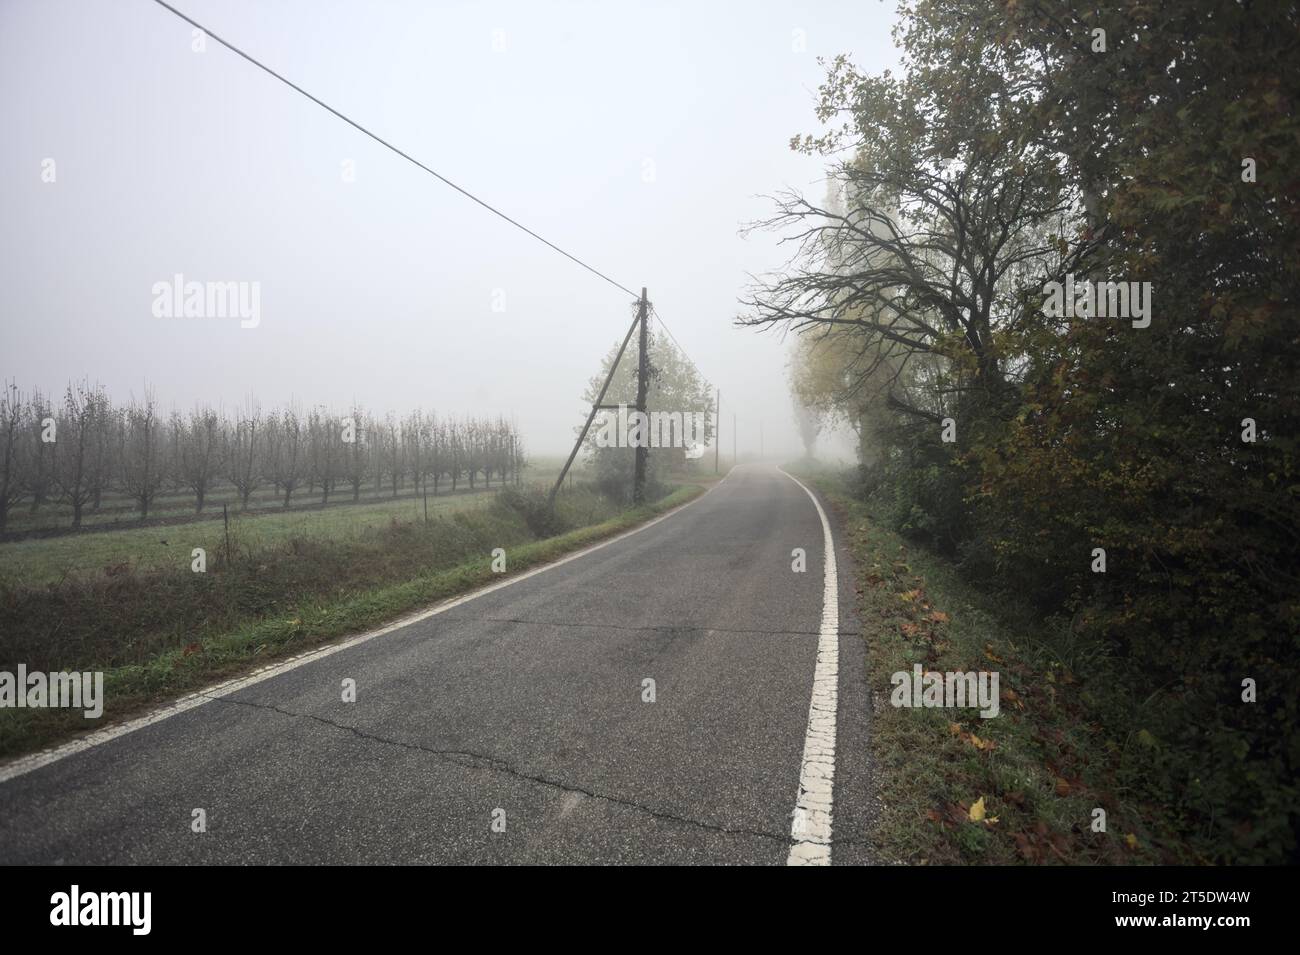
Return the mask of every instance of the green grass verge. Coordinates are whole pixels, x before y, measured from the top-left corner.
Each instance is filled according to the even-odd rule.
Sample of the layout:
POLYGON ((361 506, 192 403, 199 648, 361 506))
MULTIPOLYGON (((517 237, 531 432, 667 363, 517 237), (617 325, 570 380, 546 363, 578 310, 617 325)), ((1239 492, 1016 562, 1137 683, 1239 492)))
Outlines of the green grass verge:
POLYGON ((1159 832, 1160 807, 1133 804, 1115 782, 1114 770, 1122 751, 1144 746, 1139 733, 1121 741, 1108 738, 1096 721, 1092 704, 1105 687, 1085 685, 1077 671, 1087 668, 1065 634, 1051 630, 1014 600, 984 594, 962 581, 951 563, 874 522, 866 504, 853 498, 839 475, 794 467, 793 471, 813 483, 832 505, 856 564, 858 601, 873 704, 871 746, 878 768, 882 807, 875 839, 883 860, 914 864, 1101 864, 1194 862, 1168 832, 1159 832), (911 708, 891 705, 891 674, 910 671, 919 662, 926 672, 998 671, 1000 683, 1000 715, 983 720, 976 709, 911 708), (1106 832, 1092 831, 1097 808, 1105 811, 1106 832))
POLYGON ((300 601, 289 614, 254 619, 186 646, 169 648, 140 663, 104 669, 105 710, 101 720, 88 721, 77 710, 0 708, 0 757, 10 757, 61 742, 80 733, 98 729, 138 714, 143 710, 219 680, 250 672, 271 662, 389 622, 405 614, 520 573, 639 525, 704 493, 703 485, 681 487, 655 503, 621 512, 617 516, 546 539, 525 542, 506 548, 508 574, 493 574, 488 557, 477 558, 446 569, 330 599, 300 601))

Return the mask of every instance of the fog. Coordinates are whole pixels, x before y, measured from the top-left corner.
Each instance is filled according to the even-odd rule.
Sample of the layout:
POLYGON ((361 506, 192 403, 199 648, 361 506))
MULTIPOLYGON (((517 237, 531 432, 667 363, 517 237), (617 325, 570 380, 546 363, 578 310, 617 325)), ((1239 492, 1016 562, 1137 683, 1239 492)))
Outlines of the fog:
MULTIPOLYGON (((633 315, 628 296, 400 158, 210 39, 195 53, 189 25, 150 0, 9 0, 0 7, 0 209, 0 377, 58 394, 70 379, 90 378, 122 400, 151 386, 164 409, 259 400, 264 407, 297 402, 512 417, 534 453, 565 452, 586 411, 579 395, 633 315), (187 281, 259 283, 261 317, 253 328, 235 318, 158 318, 153 288, 179 274, 187 281)), ((729 452, 734 412, 741 455, 758 452, 760 427, 768 455, 798 453, 785 370, 790 341, 731 325, 749 275, 778 267, 788 255, 768 233, 741 236, 740 227, 772 210, 764 195, 792 187, 823 196, 823 162, 791 152, 790 136, 818 130, 813 110, 823 57, 847 52, 868 72, 892 65, 891 6, 856 2, 708 4, 604 3, 385 4, 176 0, 180 9, 356 121, 625 286, 647 290, 659 314, 700 370, 723 394, 722 443, 729 452)))

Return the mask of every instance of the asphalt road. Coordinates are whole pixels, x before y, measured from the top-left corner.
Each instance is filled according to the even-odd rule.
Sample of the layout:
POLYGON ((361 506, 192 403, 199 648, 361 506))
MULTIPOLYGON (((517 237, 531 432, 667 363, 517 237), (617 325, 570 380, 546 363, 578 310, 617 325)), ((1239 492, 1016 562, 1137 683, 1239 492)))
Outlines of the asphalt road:
MULTIPOLYGON (((670 863, 785 864, 790 848, 823 605, 823 533, 816 507, 802 488, 773 467, 740 467, 702 498, 652 526, 562 565, 484 594, 429 618, 313 661, 0 783, 0 863, 670 863), (807 572, 791 572, 794 547, 807 551, 807 572), (195 808, 206 811, 207 832, 191 831, 195 808), (356 680, 356 702, 341 700, 344 679, 356 680), (644 700, 646 679, 654 680, 654 702, 644 700)), ((866 747, 869 707, 846 558, 839 549, 839 662, 832 854, 834 864, 871 862, 867 833, 873 810, 866 747)))

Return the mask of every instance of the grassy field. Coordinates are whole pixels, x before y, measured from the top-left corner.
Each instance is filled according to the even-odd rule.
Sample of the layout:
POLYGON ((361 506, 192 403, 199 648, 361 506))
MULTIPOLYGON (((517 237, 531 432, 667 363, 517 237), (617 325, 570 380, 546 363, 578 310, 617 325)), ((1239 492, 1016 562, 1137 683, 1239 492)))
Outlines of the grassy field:
MULTIPOLYGON (((226 535, 218 504, 215 509, 216 519, 167 525, 91 530, 57 536, 0 542, 0 586, 36 586, 76 577, 178 567, 189 568, 193 548, 203 548, 210 560, 226 547, 226 535)), ((348 539, 396 522, 423 521, 426 505, 423 497, 385 498, 353 504, 349 496, 339 496, 328 507, 284 510, 277 507, 244 511, 230 510, 230 538, 232 551, 250 553, 280 546, 293 539, 348 539)), ((475 493, 442 494, 428 498, 429 517, 490 505, 500 487, 494 484, 491 490, 475 493)), ((549 460, 526 472, 525 485, 531 487, 549 486, 559 471, 560 461, 552 467, 549 460)), ((192 515, 192 502, 184 513, 192 515)))
MULTIPOLYGON (((224 503, 231 511, 244 510, 232 488, 224 487, 213 491, 206 500, 204 509, 196 513, 193 493, 169 492, 156 498, 149 509, 149 522, 220 519, 224 503)), ((46 502, 34 513, 29 506, 21 506, 10 513, 5 533, 21 533, 71 530, 72 511, 66 504, 46 502)), ((120 495, 105 495, 97 512, 88 507, 83 511, 82 528, 113 528, 140 523, 138 504, 120 495)), ((247 512, 282 512, 289 510, 320 508, 322 504, 321 492, 308 493, 305 488, 292 496, 290 509, 283 508, 283 495, 269 488, 251 494, 247 512)), ((332 507, 410 499, 418 495, 408 483, 393 496, 391 489, 362 488, 357 502, 353 502, 351 490, 346 488, 335 489, 324 506, 332 507)), ((457 495, 497 489, 502 483, 494 480, 488 488, 481 480, 473 491, 465 484, 457 488, 457 495)), ((449 487, 440 486, 439 496, 451 494, 449 487)))
POLYGON ((1169 808, 1133 804, 1115 780, 1115 768, 1123 758, 1142 758, 1142 735, 1108 739, 1097 723, 1092 705, 1107 691, 1104 680, 1086 680, 1093 661, 1081 658, 1065 627, 1046 625, 1025 606, 979 592, 962 581, 950 563, 880 526, 835 473, 791 469, 812 481, 830 501, 855 562, 865 654, 872 693, 872 747, 878 766, 882 811, 875 841, 884 860, 914 864, 1109 863, 1201 862, 1164 827, 1169 808), (1001 714, 985 720, 973 709, 913 708, 891 706, 891 674, 910 671, 919 662, 924 672, 999 671, 1001 714), (1092 831, 1097 808, 1105 811, 1106 831, 1092 831))
MULTIPOLYGON (((225 546, 225 530, 221 520, 180 525, 133 528, 0 543, 0 584, 30 586, 59 581, 66 577, 190 566, 192 548, 203 548, 209 556, 218 554, 225 546)), ((250 552, 278 546, 294 538, 323 539, 346 539, 392 523, 423 520, 424 501, 411 499, 301 511, 233 513, 229 526, 233 550, 250 552)), ((429 499, 430 516, 490 505, 494 494, 443 496, 429 499)))

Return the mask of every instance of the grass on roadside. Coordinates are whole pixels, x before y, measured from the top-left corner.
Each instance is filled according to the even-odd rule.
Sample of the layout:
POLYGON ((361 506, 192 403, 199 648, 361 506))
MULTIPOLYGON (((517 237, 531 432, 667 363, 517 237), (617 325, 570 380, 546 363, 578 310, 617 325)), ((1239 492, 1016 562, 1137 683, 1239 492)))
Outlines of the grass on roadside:
POLYGON ((1027 607, 979 592, 961 580, 952 564, 877 524, 840 478, 825 471, 807 475, 832 504, 857 565, 857 589, 872 698, 872 748, 879 767, 882 810, 875 841, 884 860, 915 864, 1113 864, 1193 861, 1164 833, 1154 831, 1159 812, 1129 802, 1112 773, 1121 749, 1143 746, 1142 739, 1110 740, 1096 721, 1091 704, 1104 687, 1085 684, 1078 672, 1091 669, 1064 632, 1035 619, 1027 607), (891 706, 892 674, 910 673, 918 662, 928 672, 998 671, 1000 678, 1000 715, 984 720, 976 709, 911 708, 891 706), (1105 811, 1105 832, 1093 831, 1097 809, 1105 811))

